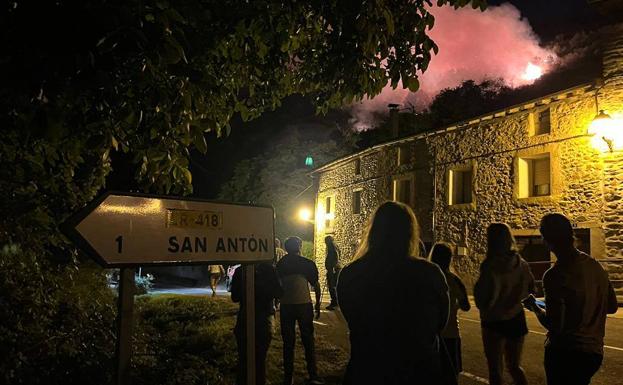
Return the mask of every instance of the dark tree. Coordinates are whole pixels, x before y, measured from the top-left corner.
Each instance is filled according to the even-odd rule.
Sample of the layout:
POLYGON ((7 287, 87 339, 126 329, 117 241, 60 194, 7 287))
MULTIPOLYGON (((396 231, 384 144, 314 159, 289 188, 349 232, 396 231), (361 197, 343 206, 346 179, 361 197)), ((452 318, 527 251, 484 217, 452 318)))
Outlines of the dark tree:
MULTIPOLYGON (((134 0, 32 1, 12 0, 0 6, 0 184, 0 293, 11 293, 0 301, 0 348, 2 381, 8 383, 105 383, 110 352, 110 301, 93 288, 80 292, 84 279, 78 273, 78 254, 59 233, 58 224, 104 189, 113 153, 124 153, 124 162, 133 164, 135 185, 144 191, 181 194, 190 192, 192 177, 188 167, 190 150, 207 151, 205 133, 228 134, 231 117, 237 114, 246 121, 278 106, 284 97, 297 93, 311 97, 320 112, 379 92, 389 81, 395 88, 400 82, 412 90, 418 89, 417 72, 425 69, 437 47, 427 35, 435 20, 425 8, 431 1, 313 1, 305 2, 216 0, 134 0)), ((438 5, 485 7, 485 0, 437 0, 438 5)), ((93 276, 93 287, 102 289, 101 274, 93 276)))

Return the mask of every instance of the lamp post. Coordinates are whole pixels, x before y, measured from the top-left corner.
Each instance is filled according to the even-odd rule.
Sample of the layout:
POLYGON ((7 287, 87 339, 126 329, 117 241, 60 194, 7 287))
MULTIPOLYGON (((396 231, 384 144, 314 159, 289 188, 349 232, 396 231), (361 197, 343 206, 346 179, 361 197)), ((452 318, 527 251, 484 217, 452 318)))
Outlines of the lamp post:
POLYGON ((312 212, 309 208, 305 207, 301 208, 300 208, 298 212, 298 218, 303 221, 305 222, 309 222, 313 223, 312 216, 312 212))
POLYGON ((599 107, 599 92, 604 86, 603 84, 595 90, 595 106, 597 112, 590 125, 588 133, 593 135, 592 146, 604 152, 611 152, 623 148, 623 125, 621 121, 617 119, 615 119, 599 107))
POLYGON ((607 146, 609 151, 613 153, 613 137, 612 139, 614 121, 613 121, 612 117, 603 110, 599 110, 598 114, 592 120, 589 132, 593 134, 598 138, 602 140, 607 146))

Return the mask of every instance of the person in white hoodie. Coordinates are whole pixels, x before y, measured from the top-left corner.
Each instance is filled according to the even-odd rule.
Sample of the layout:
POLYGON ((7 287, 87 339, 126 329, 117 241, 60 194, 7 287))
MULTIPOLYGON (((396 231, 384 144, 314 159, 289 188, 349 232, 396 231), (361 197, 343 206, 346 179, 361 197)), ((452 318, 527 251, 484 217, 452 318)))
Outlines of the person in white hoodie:
POLYGON ((526 385, 527 381, 521 362, 524 338, 528 332, 522 300, 534 291, 535 286, 534 279, 527 262, 518 254, 515 241, 508 226, 503 223, 492 223, 487 230, 487 255, 480 267, 480 275, 474 287, 475 302, 480 311, 483 344, 489 371, 489 384, 494 385, 503 385, 503 369, 505 363, 515 385, 526 385))

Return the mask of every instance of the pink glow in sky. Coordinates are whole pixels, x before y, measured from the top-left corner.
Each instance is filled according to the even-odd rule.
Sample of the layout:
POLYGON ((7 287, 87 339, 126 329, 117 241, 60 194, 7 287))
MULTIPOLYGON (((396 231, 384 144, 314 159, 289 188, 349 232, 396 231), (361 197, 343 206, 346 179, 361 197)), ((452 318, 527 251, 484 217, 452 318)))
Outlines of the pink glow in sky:
POLYGON ((433 57, 427 71, 420 78, 420 90, 416 93, 411 93, 400 85, 396 90, 386 87, 381 94, 372 99, 367 99, 351 106, 354 127, 359 130, 372 127, 374 123, 373 113, 386 112, 388 103, 397 103, 403 107, 413 105, 420 109, 424 108, 442 89, 458 86, 465 80, 480 82, 487 79, 502 79, 507 86, 516 87, 532 83, 556 65, 558 58, 553 51, 540 46, 538 37, 534 33, 527 20, 521 18, 520 11, 511 4, 506 3, 499 6, 491 6, 484 12, 467 8, 455 10, 450 7, 435 8, 433 12, 437 21, 429 34, 439 47, 439 54, 433 57))

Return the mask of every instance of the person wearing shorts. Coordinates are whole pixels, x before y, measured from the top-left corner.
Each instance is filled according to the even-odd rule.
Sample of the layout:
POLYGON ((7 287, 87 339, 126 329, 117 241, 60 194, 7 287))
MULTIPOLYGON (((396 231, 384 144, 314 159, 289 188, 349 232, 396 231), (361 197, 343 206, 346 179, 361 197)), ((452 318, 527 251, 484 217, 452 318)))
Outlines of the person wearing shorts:
POLYGON ((210 285, 212 292, 212 294, 213 298, 216 294, 216 290, 218 283, 222 278, 225 274, 225 271, 222 265, 209 265, 208 270, 210 274, 210 285))
POLYGON ((480 311, 482 338, 489 371, 489 385, 503 385, 503 370, 506 365, 515 385, 526 385, 527 381, 521 362, 524 339, 528 331, 522 300, 535 291, 535 282, 528 263, 518 254, 515 241, 511 233, 509 226, 503 223, 492 223, 487 230, 487 255, 480 267, 480 275, 474 287, 474 293, 476 304, 480 311))

